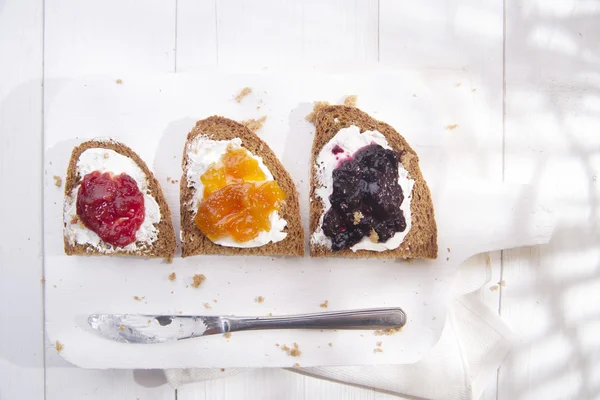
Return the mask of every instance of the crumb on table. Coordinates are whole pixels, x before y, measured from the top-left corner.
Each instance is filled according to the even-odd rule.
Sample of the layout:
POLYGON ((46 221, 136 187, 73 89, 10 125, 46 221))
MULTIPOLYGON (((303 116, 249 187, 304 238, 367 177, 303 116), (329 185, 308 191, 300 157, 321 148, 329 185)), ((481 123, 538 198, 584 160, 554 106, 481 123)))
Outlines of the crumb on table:
POLYGON ((300 364, 299 363, 295 363, 294 366, 296 367, 300 367, 300 364))
POLYGON ((145 297, 145 296, 140 297, 138 296, 133 296, 133 299, 137 301, 141 301, 146 298, 145 297))
POLYGON ((502 281, 498 282, 499 285, 503 287, 506 287, 507 285, 505 280, 500 280, 502 281))
POLYGON ((197 288, 203 283, 206 279, 205 275, 201 274, 196 274, 193 276, 193 280, 192 287, 197 288))
POLYGON ((54 185, 57 187, 61 187, 62 185, 62 178, 60 176, 54 175, 56 176, 53 176, 54 181, 54 185))
POLYGON ((125 326, 124 325, 120 325, 119 327, 119 331, 124 331, 125 330, 125 326))
POLYGON ((208 303, 204 302, 206 303, 203 303, 204 308, 207 309, 212 309, 212 306, 208 303))
POLYGON ((55 348, 57 352, 58 353, 59 353, 63 350, 64 346, 60 341, 56 340, 55 344, 55 348))
POLYGON ((122 79, 116 79, 116 84, 123 84, 123 83, 122 79))
POLYGON ((306 120, 314 124, 317 113, 322 109, 330 105, 329 102, 325 101, 316 101, 313 106, 313 110, 306 116, 306 120))
POLYGON ((223 337, 227 339, 231 338, 232 335, 231 332, 227 332, 222 336, 225 336, 223 337))
POLYGON ((376 346, 378 347, 382 347, 382 341, 378 341, 377 343, 376 341, 376 346))
POLYGON ((263 296, 259 296, 255 298, 255 302, 259 303, 263 303, 265 299, 263 296))
POLYGON ((447 248, 447 252, 450 253, 451 252, 451 248, 447 248))
POLYGON ((498 290, 499 289, 499 285, 496 284, 496 285, 489 286, 491 287, 489 289, 493 292, 498 290))
POLYGON ((462 83, 461 82, 457 82, 456 85, 456 87, 458 87, 462 86, 462 83))
POLYGON ((281 346, 281 350, 286 352, 289 355, 293 357, 297 357, 301 355, 302 354, 300 350, 299 351, 299 346, 297 343, 293 343, 293 348, 291 348, 284 344, 285 345, 281 346))
POLYGON ((458 126, 458 124, 450 124, 445 126, 445 129, 449 130, 453 130, 457 128, 458 126))
POLYGON ((401 326, 400 328, 390 328, 383 330, 378 330, 374 332, 375 336, 390 336, 402 331, 402 330, 401 326))
POLYGON ((320 307, 323 308, 327 308, 328 306, 328 300, 325 300, 324 302, 320 304, 320 307))
POLYGON ((225 372, 225 369, 223 368, 220 369, 221 372, 225 372))
POLYGON ((382 353, 383 351, 383 349, 379 347, 378 347, 374 349, 373 352, 374 353, 382 353))
POLYGON ((255 132, 261 129, 263 126, 267 118, 266 114, 265 116, 263 116, 258 119, 251 119, 240 121, 241 124, 245 126, 252 131, 255 132))
POLYGON ((355 95, 347 95, 344 101, 344 105, 350 107, 356 107, 357 100, 357 96, 355 95))
POLYGON ((173 272, 168 276, 168 278, 170 281, 174 281, 176 278, 176 274, 177 273, 173 272))
POLYGON ((245 97, 251 93, 252 93, 252 89, 249 87, 244 87, 235 97, 235 99, 237 103, 241 103, 241 102, 243 99, 245 97))
POLYGON ((41 283, 44 284, 45 284, 46 281, 45 276, 42 276, 40 280, 41 283))

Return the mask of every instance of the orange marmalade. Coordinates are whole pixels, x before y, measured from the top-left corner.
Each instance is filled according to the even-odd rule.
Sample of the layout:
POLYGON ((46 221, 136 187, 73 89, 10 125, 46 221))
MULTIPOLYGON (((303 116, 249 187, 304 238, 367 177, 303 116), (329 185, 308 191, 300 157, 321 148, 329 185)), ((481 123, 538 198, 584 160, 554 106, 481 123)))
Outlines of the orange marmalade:
POLYGON ((203 198, 199 205, 198 211, 195 217, 195 224, 207 237, 213 241, 228 235, 238 242, 245 242, 256 238, 261 231, 269 231, 271 227, 269 216, 274 211, 279 210, 281 202, 285 199, 285 194, 275 181, 266 181, 266 177, 258 163, 244 148, 236 149, 229 147, 218 162, 212 164, 209 168, 200 178, 204 186, 203 198))

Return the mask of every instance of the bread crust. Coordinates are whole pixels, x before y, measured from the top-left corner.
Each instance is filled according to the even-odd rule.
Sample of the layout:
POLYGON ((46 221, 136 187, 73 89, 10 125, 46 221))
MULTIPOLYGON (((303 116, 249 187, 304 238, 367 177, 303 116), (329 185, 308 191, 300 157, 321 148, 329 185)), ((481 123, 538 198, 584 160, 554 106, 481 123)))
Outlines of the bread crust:
POLYGON ((182 258, 201 254, 252 255, 270 255, 303 256, 305 244, 304 239, 304 232, 301 222, 298 193, 296 187, 289 174, 267 144, 245 126, 235 121, 219 116, 212 116, 206 119, 198 121, 192 131, 188 134, 186 144, 183 151, 182 166, 183 173, 180 182, 180 202, 182 245, 182 258), (280 216, 287 222, 286 230, 287 234, 286 238, 276 243, 269 243, 259 247, 248 248, 226 247, 214 243, 204 235, 195 225, 193 211, 189 209, 195 188, 188 187, 187 176, 188 165, 187 146, 198 135, 203 135, 213 140, 229 140, 237 138, 241 139, 243 147, 250 151, 253 155, 260 156, 285 194, 286 198, 279 211, 280 216))
POLYGON ((77 174, 77 162, 81 154, 86 150, 93 148, 109 149, 129 158, 137 164, 147 177, 150 194, 157 202, 162 217, 157 224, 158 238, 150 247, 142 246, 136 251, 127 251, 119 249, 110 253, 104 253, 87 244, 70 244, 67 237, 63 235, 64 241, 64 250, 67 255, 93 255, 116 256, 137 256, 151 258, 163 258, 171 260, 176 253, 177 245, 170 210, 159 183, 145 163, 132 149, 121 143, 111 140, 91 140, 83 143, 73 149, 67 171, 65 186, 65 203, 67 198, 73 195, 73 191, 77 188, 83 178, 77 174))
POLYGON ((324 246, 310 242, 310 256, 315 257, 385 258, 419 258, 436 259, 438 254, 437 235, 437 228, 431 194, 419 168, 419 157, 402 136, 389 125, 383 122, 376 120, 357 108, 338 105, 323 107, 317 112, 315 120, 316 132, 313 143, 310 171, 310 219, 309 226, 311 235, 317 230, 320 219, 324 211, 322 201, 316 194, 317 184, 315 180, 317 172, 316 160, 323 146, 332 139, 339 130, 354 125, 360 128, 360 131, 375 130, 383 134, 391 148, 399 154, 402 165, 408 172, 409 177, 415 181, 412 194, 411 205, 411 229, 400 246, 396 249, 379 252, 366 250, 359 250, 355 252, 350 249, 346 249, 335 252, 324 246))

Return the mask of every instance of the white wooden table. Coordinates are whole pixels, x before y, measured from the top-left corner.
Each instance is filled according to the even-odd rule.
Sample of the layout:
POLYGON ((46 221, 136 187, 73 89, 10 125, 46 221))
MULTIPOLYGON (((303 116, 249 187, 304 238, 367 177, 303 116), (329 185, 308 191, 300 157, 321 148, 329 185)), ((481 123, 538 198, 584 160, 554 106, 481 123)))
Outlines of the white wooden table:
POLYGON ((492 180, 533 183, 536 195, 554 193, 560 222, 551 245, 507 251, 492 255, 493 281, 506 281, 496 292, 484 287, 480 294, 522 338, 484 394, 484 399, 600 399, 600 192, 597 176, 600 172, 600 2, 593 0, 433 0, 410 2, 391 0, 299 0, 291 2, 263 0, 253 2, 210 0, 0 0, 0 286, 0 399, 282 399, 393 399, 392 395, 327 382, 281 370, 258 370, 236 377, 187 386, 176 393, 166 384, 161 371, 81 370, 64 362, 44 337, 41 216, 42 140, 45 105, 68 78, 83 74, 122 72, 128 70, 160 72, 188 72, 214 66, 231 69, 260 70, 266 66, 368 66, 380 63, 404 68, 463 69, 469 72, 477 92, 490 109, 490 130, 479 135, 490 156, 489 168, 474 173, 492 180))

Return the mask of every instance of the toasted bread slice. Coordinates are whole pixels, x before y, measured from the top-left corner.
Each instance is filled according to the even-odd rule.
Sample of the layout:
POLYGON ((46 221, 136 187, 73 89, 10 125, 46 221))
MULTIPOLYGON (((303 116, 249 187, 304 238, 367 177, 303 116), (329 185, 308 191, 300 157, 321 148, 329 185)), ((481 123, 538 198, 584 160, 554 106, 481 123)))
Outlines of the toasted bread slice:
MULTIPOLYGON (((130 148, 120 143, 110 139, 98 139, 85 142, 73 149, 68 167, 65 186, 64 221, 64 250, 67 255, 90 255, 133 256, 172 259, 175 254, 177 246, 170 210, 157 180, 142 159, 130 148), (78 189, 83 176, 82 171, 94 168, 78 164, 85 150, 105 149, 104 157, 108 160, 112 157, 124 156, 137 165, 141 177, 145 177, 145 182, 136 181, 145 198, 151 197, 156 202, 160 216, 153 212, 154 218, 159 220, 153 223, 148 217, 149 209, 153 205, 145 203, 146 215, 145 221, 140 230, 144 229, 147 234, 144 241, 137 241, 125 247, 116 247, 104 242, 94 233, 79 222, 74 212, 78 189), (92 237, 93 244, 80 239, 82 237, 92 237), (77 224, 76 228, 70 225, 77 224), (73 230, 77 228, 77 233, 73 230)), ((110 171, 118 174, 123 171, 110 171)))
POLYGON ((375 130, 384 135, 390 147, 402 156, 400 161, 414 183, 410 208, 411 214, 412 227, 398 248, 381 252, 366 250, 356 250, 346 249, 335 252, 321 244, 315 243, 311 239, 310 248, 310 256, 315 257, 324 257, 329 256, 363 258, 369 257, 378 258, 424 258, 433 259, 437 258, 438 249, 437 242, 437 228, 434 215, 434 210, 430 191, 421 173, 419 166, 419 158, 403 137, 387 124, 376 120, 355 107, 339 106, 327 106, 317 112, 315 122, 316 130, 312 150, 310 201, 310 228, 311 236, 319 227, 320 219, 324 212, 322 200, 316 195, 317 183, 315 177, 317 173, 316 161, 323 146, 331 140, 340 129, 355 125, 363 132, 369 130, 375 130))
POLYGON ((304 231, 301 224, 298 195, 295 184, 281 163, 270 148, 255 134, 245 126, 232 120, 218 116, 214 116, 199 121, 188 135, 182 161, 183 174, 180 183, 181 237, 182 241, 182 257, 204 254, 249 255, 277 255, 304 256, 304 231), (188 147, 196 137, 201 135, 213 140, 229 140, 238 138, 242 141, 242 146, 256 156, 261 157, 265 165, 270 171, 273 177, 285 194, 286 198, 279 211, 279 215, 287 222, 285 229, 287 235, 284 239, 277 242, 271 242, 258 247, 228 247, 215 244, 198 229, 194 222, 195 213, 191 206, 193 197, 196 189, 188 183, 187 174, 190 163, 188 156, 188 147))

